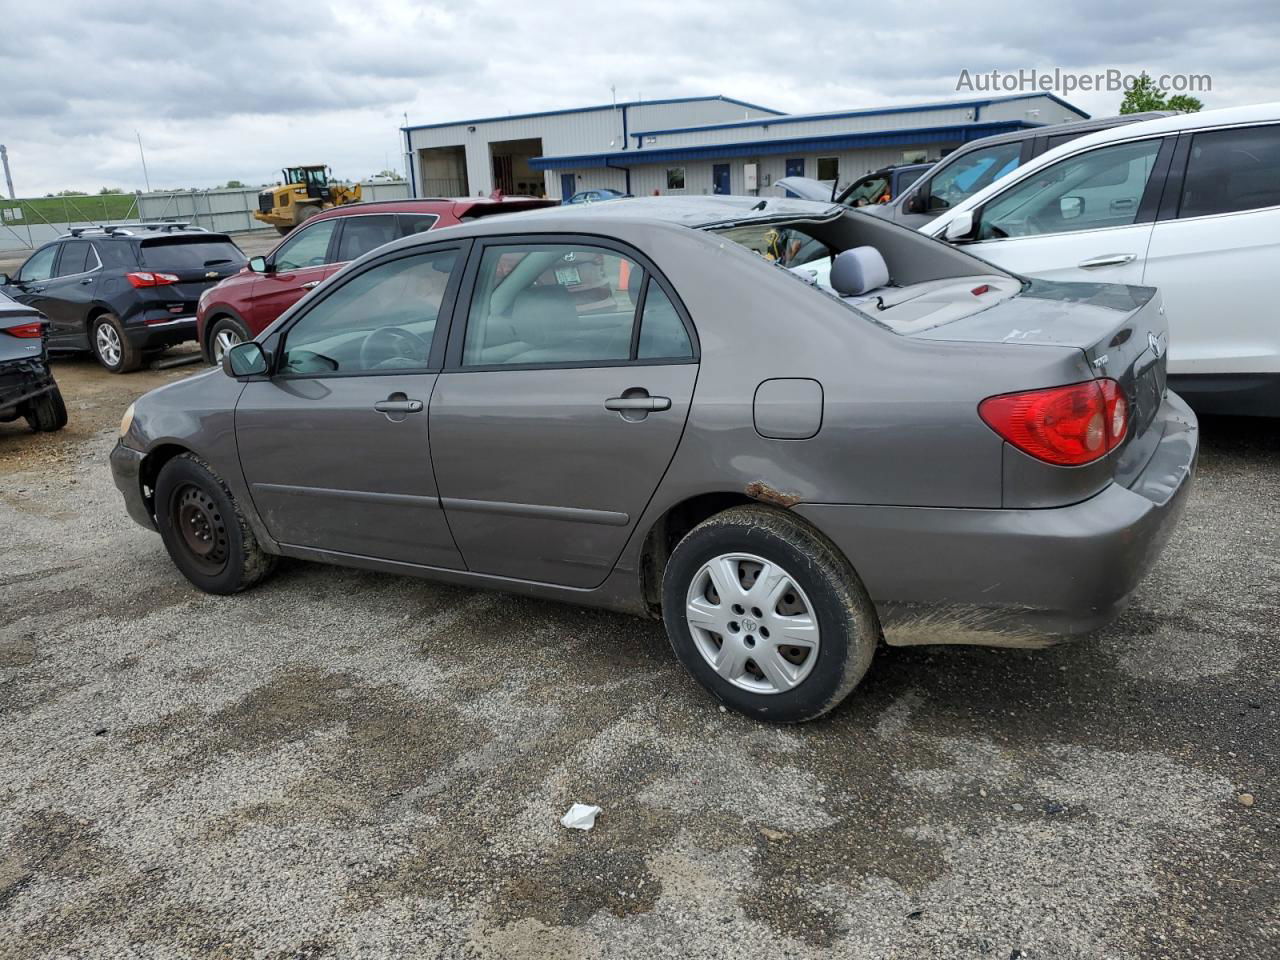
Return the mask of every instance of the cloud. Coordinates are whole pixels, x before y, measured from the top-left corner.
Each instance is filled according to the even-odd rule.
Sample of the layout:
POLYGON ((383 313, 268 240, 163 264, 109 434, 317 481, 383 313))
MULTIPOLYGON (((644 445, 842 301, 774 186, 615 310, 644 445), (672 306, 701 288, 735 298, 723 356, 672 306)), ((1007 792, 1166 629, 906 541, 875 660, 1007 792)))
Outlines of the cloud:
MULTIPOLYGON (((1067 0, 1047 7, 1003 0, 963 4, 926 0, 898 7, 842 7, 823 0, 745 0, 729 6, 704 0, 623 0, 597 5, 551 0, 520 7, 496 0, 453 3, 374 0, 361 4, 283 6, 248 0, 183 3, 48 0, 9 9, 0 39, 0 122, 20 194, 143 184, 135 132, 142 134, 153 187, 211 185, 231 179, 263 183, 289 162, 327 162, 339 176, 359 177, 402 162, 399 129, 406 114, 414 124, 570 107, 627 99, 722 93, 797 113, 954 98, 959 74, 1023 69, 1211 74, 1214 89, 1201 97, 1212 107, 1280 98, 1280 8, 1259 0, 1221 0, 1207 18, 1202 9, 1179 4, 1135 6, 1097 0, 1067 0)), ((1119 94, 1079 93, 1069 99, 1096 115, 1115 112, 1119 94)))

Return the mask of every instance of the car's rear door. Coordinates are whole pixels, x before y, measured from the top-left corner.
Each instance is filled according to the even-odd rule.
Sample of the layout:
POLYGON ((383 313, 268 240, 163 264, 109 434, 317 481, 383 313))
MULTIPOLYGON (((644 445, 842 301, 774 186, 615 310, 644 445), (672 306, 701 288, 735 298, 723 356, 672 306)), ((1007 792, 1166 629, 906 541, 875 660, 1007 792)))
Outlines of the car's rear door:
POLYGON ((1021 179, 986 202, 980 210, 978 242, 968 245, 967 251, 1016 273, 1058 280, 1076 280, 1136 284, 1142 283, 1143 265, 1173 142, 1170 138, 1150 138, 1101 146, 1060 160, 1021 179))
POLYGON ((443 517, 433 476, 428 408, 444 351, 443 317, 450 315, 468 245, 463 241, 399 251, 366 264, 304 306, 285 329, 269 334, 263 345, 278 358, 273 376, 247 382, 236 406, 235 427, 240 460, 253 501, 272 536, 283 544, 310 550, 432 567, 457 568, 463 565, 443 517))
POLYGON ((312 222, 293 232, 267 259, 267 272, 255 279, 244 316, 250 327, 250 333, 255 335, 264 329, 336 269, 333 265, 336 254, 336 230, 339 220, 333 217, 312 222))
POLYGON ((639 253, 601 238, 527 237, 491 239, 476 247, 455 315, 447 362, 431 400, 432 456, 445 514, 469 570, 485 574, 588 588, 603 583, 669 465, 683 432, 697 374, 696 338, 674 291, 639 253), (576 301, 570 290, 584 282, 578 266, 588 262, 604 281, 601 296, 576 301))
POLYGON ((1277 295, 1276 269, 1280 262, 1280 124, 1273 123, 1184 134, 1174 159, 1174 169, 1150 243, 1142 282, 1161 289, 1171 328, 1170 371, 1176 374, 1239 374, 1280 373, 1280 328, 1270 307, 1277 295))

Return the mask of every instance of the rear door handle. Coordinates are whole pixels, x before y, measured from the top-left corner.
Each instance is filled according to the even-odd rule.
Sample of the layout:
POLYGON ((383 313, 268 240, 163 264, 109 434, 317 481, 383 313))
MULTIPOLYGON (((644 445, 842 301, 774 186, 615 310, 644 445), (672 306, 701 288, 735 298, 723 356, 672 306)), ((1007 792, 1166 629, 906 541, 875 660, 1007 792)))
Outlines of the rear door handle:
POLYGON ((667 410, 671 408, 671 399, 667 397, 651 396, 638 396, 634 397, 615 397, 605 400, 605 408, 612 411, 636 411, 651 412, 667 410))
POLYGON ((1088 269, 1106 266, 1119 265, 1130 263, 1136 259, 1136 254, 1112 254, 1099 256, 1079 262, 1078 267, 1084 269, 1088 269))
POLYGON ((374 403, 374 409, 379 412, 386 413, 416 413, 423 411, 423 401, 411 399, 402 399, 394 400, 389 399, 374 403))
POLYGON ((307 290, 312 289, 318 285, 321 281, 315 280, 300 285, 300 289, 307 290))

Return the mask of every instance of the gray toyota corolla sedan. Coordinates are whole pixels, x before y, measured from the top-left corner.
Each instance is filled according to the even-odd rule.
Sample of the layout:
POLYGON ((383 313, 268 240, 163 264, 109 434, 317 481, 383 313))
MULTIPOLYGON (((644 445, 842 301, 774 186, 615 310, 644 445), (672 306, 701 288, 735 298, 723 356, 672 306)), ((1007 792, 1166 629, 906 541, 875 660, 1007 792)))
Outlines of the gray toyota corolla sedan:
POLYGON ((261 581, 279 555, 407 574, 662 617, 677 657, 717 698, 752 716, 786 722, 814 718, 841 702, 867 670, 877 644, 971 643, 1026 646, 1093 629, 1115 615, 1166 543, 1190 488, 1199 436, 1193 413, 1165 387, 1166 318, 1153 288, 1026 280, 908 229, 837 206, 779 199, 696 197, 637 199, 494 218, 393 242, 353 262, 299 302, 259 337, 228 352, 222 369, 150 392, 129 409, 110 462, 131 516, 159 532, 175 564, 200 590, 231 594, 261 581))

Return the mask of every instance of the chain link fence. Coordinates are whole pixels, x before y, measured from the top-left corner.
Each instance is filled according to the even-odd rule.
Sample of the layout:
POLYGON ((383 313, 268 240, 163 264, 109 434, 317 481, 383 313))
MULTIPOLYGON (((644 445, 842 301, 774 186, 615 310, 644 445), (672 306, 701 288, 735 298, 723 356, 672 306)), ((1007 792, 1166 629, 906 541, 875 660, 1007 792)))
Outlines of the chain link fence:
MULTIPOLYGON (((0 251, 20 254, 67 233, 69 229, 112 223, 170 220, 186 221, 214 232, 231 233, 273 228, 253 217, 261 187, 147 193, 135 195, 108 194, 104 195, 14 199, 0 199, 0 251)), ((361 183, 364 201, 403 199, 409 196, 409 183, 402 181, 361 183)))

